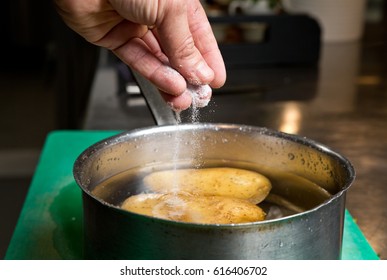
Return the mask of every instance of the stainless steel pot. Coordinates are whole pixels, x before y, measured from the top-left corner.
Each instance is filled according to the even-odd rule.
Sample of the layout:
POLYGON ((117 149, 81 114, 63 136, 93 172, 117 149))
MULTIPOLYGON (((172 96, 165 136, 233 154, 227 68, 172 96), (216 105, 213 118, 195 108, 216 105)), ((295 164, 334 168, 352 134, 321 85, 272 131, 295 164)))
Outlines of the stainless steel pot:
POLYGON ((90 147, 79 156, 74 165, 74 177, 83 191, 84 213, 84 231, 85 257, 92 259, 339 259, 341 253, 346 192, 355 178, 355 171, 347 159, 323 145, 308 139, 263 128, 232 124, 192 124, 170 125, 176 121, 170 109, 163 103, 157 89, 141 76, 133 72, 158 126, 127 132, 100 142, 90 147), (175 164, 189 166, 231 166, 256 170, 264 174, 272 181, 273 187, 266 206, 270 217, 271 209, 280 209, 285 216, 254 223, 221 225, 195 224, 168 221, 128 212, 119 208, 119 204, 128 196, 143 191, 135 185, 129 185, 125 180, 111 187, 101 184, 113 176, 130 172, 134 175, 141 170, 172 168, 175 164))
POLYGON ((159 126, 135 130, 118 135, 95 144, 81 154, 74 165, 74 177, 83 191, 84 219, 85 257, 95 259, 339 259, 341 252, 345 203, 345 195, 355 176, 354 169, 347 159, 325 146, 308 139, 263 128, 232 124, 184 124, 180 125, 159 126), (273 184, 272 194, 291 208, 302 209, 300 213, 265 221, 245 224, 216 225, 194 224, 168 221, 127 212, 117 206, 124 198, 139 191, 132 187, 122 184, 112 189, 101 188, 100 184, 110 177, 129 170, 160 168, 170 168, 172 160, 185 165, 234 166, 259 170, 270 178, 273 184), (172 151, 177 142, 180 147, 178 155, 172 151))

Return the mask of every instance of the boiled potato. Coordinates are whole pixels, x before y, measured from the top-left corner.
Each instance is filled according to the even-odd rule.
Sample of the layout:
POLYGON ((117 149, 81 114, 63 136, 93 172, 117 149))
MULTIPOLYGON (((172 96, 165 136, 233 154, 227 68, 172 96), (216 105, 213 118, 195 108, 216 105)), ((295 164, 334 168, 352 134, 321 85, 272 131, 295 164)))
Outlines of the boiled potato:
POLYGON ((124 210, 154 217, 176 221, 185 222, 211 224, 229 224, 254 222, 264 220, 265 214, 261 208, 254 204, 242 199, 218 196, 204 196, 181 194, 158 194, 152 193, 150 194, 141 194, 132 196, 126 199, 121 206, 124 210))
POLYGON ((266 177, 256 172, 234 168, 204 168, 202 169, 185 169, 158 171, 146 176, 143 181, 147 187, 154 192, 162 193, 185 192, 193 194, 209 196, 214 195, 245 199, 255 204, 257 204, 264 200, 271 190, 271 183, 266 177))

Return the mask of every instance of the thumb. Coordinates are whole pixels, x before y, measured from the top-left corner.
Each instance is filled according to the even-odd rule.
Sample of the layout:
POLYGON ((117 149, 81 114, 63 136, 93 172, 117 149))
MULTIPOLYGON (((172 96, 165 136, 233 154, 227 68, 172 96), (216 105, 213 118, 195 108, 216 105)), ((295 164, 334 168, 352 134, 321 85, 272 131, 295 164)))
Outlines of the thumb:
POLYGON ((207 21, 206 15, 202 13, 202 9, 194 8, 201 4, 198 0, 189 1, 160 1, 156 25, 160 44, 164 52, 169 58, 170 65, 178 71, 189 83, 194 85, 209 84, 214 78, 214 71, 208 65, 195 44, 195 39, 192 35, 190 23, 189 17, 197 17, 196 23, 200 23, 202 20, 207 21))

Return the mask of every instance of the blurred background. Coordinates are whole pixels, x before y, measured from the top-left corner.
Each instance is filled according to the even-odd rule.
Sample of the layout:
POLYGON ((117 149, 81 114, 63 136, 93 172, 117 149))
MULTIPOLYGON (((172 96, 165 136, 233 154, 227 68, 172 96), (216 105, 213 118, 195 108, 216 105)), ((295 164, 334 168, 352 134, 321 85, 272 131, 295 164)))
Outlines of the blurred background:
MULTIPOLYGON (((374 161, 387 154, 386 134, 387 104, 387 47, 386 0, 285 0, 281 1, 251 0, 202 0, 225 60, 229 73, 226 86, 214 93, 215 104, 203 113, 203 121, 222 121, 266 126, 291 133, 302 134, 340 149, 359 167, 358 185, 369 183, 372 170, 378 169, 375 189, 386 197, 379 189, 387 186, 385 171, 387 165, 375 166, 374 161), (324 134, 324 128, 332 119, 340 132, 335 136, 324 134), (359 143, 348 150, 340 141, 343 137, 359 143), (363 136, 375 146, 363 146, 359 134, 363 136), (252 99, 255 107, 241 111, 252 99), (370 151, 376 158, 362 156, 370 151), (229 114, 232 110, 238 111, 237 115, 229 114)), ((0 58, 0 257, 4 256, 48 133, 55 130, 72 129, 123 130, 152 125, 153 121, 142 100, 131 87, 133 81, 127 69, 109 53, 87 43, 64 25, 57 15, 51 1, 5 0, 2 4, 4 13, 0 20, 3 31, 0 58)), ((381 233, 387 226, 385 204, 369 210, 376 216, 383 215, 371 225, 361 219, 363 210, 358 202, 364 197, 364 189, 349 194, 349 206, 352 213, 358 214, 359 225, 376 251, 382 258, 386 258, 386 236, 381 233)))

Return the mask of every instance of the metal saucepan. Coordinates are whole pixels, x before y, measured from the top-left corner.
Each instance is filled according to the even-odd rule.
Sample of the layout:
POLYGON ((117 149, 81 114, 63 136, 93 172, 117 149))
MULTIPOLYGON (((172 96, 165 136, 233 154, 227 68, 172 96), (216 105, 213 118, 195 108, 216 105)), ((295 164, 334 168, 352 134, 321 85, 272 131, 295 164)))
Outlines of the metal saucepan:
POLYGON ((85 258, 92 259, 339 259, 341 253, 346 192, 355 178, 355 172, 350 162, 344 157, 325 146, 308 139, 263 128, 233 124, 183 124, 179 125, 166 125, 134 130, 104 140, 90 147, 79 156, 74 165, 74 176, 83 193, 85 258), (261 205, 269 213, 266 221, 252 223, 220 225, 197 224, 169 221, 128 212, 120 209, 119 205, 127 196, 141 192, 136 183, 145 173, 153 170, 173 168, 176 163, 180 166, 227 166, 256 170, 267 176, 272 182, 273 188, 267 201, 261 205), (120 177, 115 184, 107 185, 102 183, 114 176, 120 177), (270 215, 273 209, 281 214, 270 215), (174 152, 174 146, 179 146, 178 152, 174 152))

